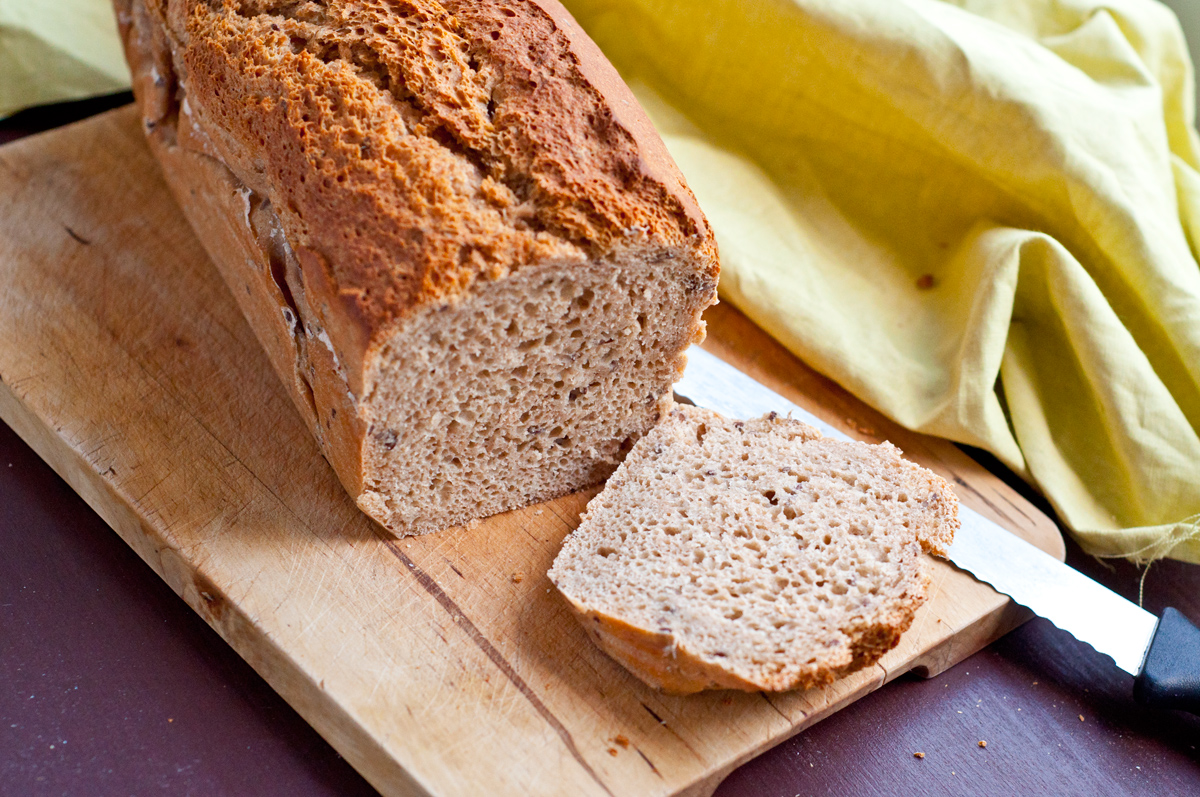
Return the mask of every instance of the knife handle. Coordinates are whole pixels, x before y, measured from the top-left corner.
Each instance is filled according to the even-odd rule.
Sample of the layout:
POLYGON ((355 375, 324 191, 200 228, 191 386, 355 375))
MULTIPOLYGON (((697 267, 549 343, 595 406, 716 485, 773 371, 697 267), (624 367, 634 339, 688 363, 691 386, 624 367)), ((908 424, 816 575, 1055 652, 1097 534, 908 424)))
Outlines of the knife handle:
POLYGON ((1155 632, 1145 659, 1142 671, 1134 681, 1134 699, 1150 707, 1184 710, 1200 716, 1200 630, 1175 608, 1166 608, 1155 632))

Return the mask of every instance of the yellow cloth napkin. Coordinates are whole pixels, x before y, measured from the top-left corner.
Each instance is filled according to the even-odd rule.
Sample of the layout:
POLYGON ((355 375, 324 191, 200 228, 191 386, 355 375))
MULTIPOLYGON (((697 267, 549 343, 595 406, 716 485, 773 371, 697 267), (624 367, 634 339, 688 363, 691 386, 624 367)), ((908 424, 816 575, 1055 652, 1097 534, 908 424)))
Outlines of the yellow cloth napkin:
POLYGON ((1193 249, 1200 240, 1200 144, 1194 130, 1192 69, 1176 17, 1153 0, 608 0, 566 0, 566 4, 632 84, 658 126, 716 230, 722 257, 721 293, 805 360, 905 426, 987 449, 1042 490, 1087 551, 1097 554, 1200 561, 1196 527, 1200 506, 1200 275, 1193 249))
MULTIPOLYGON (((1088 552, 1143 560, 1169 556, 1200 563, 1200 266, 1200 143, 1194 130, 1192 69, 1176 19, 1154 0, 567 0, 565 4, 635 87, 716 228, 723 260, 722 294, 808 362, 905 426, 987 449, 1042 490, 1088 552)), ((106 0, 58 0, 54 3, 0 0, 0 112, 36 101, 117 87, 124 78, 106 0)))
POLYGON ((0 0, 0 118, 30 106, 109 93, 129 88, 129 75, 117 34, 111 2, 104 0, 0 0))

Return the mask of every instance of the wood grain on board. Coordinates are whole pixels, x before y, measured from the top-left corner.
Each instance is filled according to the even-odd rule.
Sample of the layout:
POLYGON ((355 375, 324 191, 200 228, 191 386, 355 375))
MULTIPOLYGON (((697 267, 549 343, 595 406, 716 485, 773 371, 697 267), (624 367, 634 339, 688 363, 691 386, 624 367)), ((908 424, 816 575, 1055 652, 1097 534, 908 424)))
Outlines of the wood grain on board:
MULTIPOLYGON (((1025 615, 982 583, 932 559, 934 594, 900 644, 881 663, 822 689, 779 695, 720 693, 668 698, 641 685, 590 643, 544 575, 592 492, 587 492, 427 537, 396 542, 358 512, 317 450, 221 280, 170 198, 142 138, 135 112, 128 108, 0 148, 0 414, 144 559, 377 788, 385 794, 609 794, 707 794, 737 765, 913 667, 936 673, 964 658, 1022 620, 1025 615)), ((950 444, 902 431, 808 369, 727 305, 710 311, 708 348, 831 423, 865 439, 892 439, 912 457, 954 480, 963 502, 1061 558, 1062 542, 1051 521, 950 444)))

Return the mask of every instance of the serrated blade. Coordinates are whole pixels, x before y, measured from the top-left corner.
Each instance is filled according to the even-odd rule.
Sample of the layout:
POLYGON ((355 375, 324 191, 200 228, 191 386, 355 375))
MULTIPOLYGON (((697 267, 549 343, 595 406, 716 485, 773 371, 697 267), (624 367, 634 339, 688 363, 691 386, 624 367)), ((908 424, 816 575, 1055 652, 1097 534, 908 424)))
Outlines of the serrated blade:
MULTIPOLYGON (((952 563, 1112 658, 1118 667, 1133 675, 1138 675, 1159 619, 1153 615, 968 508, 960 505, 960 529, 949 552, 952 563)), ((851 438, 714 356, 693 345, 688 352, 688 364, 683 378, 675 386, 675 392, 699 406, 733 417, 750 419, 775 410, 816 427, 826 436, 847 441, 851 438)))
POLYGON ((1134 676, 1138 676, 1158 622, 1157 617, 1018 537, 1000 530, 978 514, 962 508, 960 512, 960 528, 950 549, 950 560, 956 565, 1099 651, 1111 657, 1118 667, 1134 676))

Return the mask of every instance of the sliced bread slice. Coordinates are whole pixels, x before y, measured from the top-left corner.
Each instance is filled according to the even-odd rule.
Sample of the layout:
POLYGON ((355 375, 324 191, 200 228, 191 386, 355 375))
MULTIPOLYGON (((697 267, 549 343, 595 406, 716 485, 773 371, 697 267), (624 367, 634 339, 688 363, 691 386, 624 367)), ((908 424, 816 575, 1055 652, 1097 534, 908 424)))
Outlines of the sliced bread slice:
POLYGON ((728 420, 710 411, 679 405, 639 443, 589 506, 577 530, 568 538, 548 575, 602 648, 646 683, 668 692, 683 694, 713 688, 778 691, 817 686, 868 665, 896 645, 924 600, 927 583, 922 551, 944 555, 958 526, 956 497, 944 479, 903 459, 894 445, 830 440, 806 424, 773 414, 745 422, 728 420))

